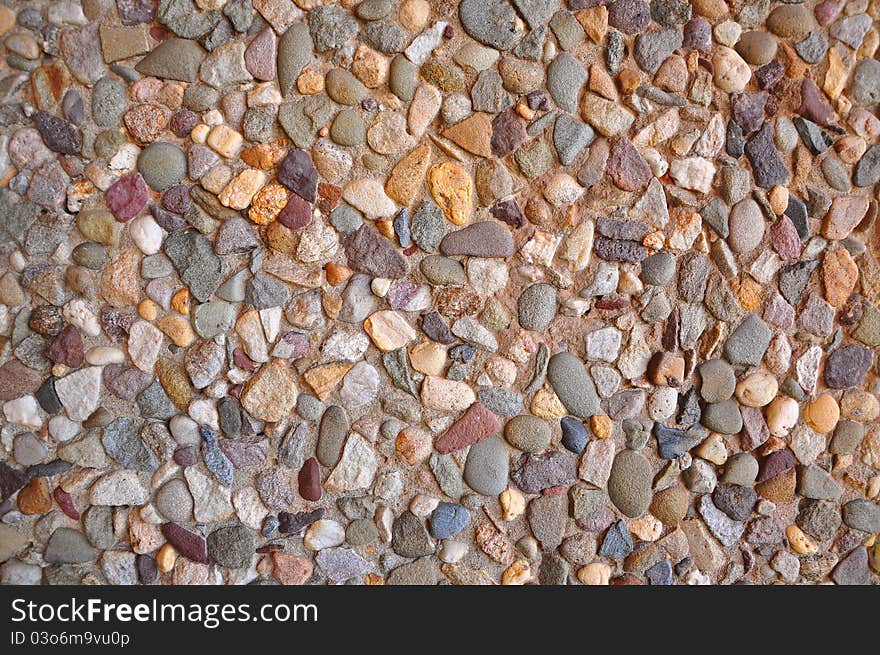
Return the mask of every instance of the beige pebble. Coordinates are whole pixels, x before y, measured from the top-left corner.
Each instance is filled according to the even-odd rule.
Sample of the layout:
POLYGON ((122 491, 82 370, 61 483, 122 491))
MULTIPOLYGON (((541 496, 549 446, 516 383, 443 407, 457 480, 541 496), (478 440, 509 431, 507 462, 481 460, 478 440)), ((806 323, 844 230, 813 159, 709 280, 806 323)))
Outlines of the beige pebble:
POLYGON ((778 382, 775 376, 766 372, 760 371, 751 374, 739 381, 736 386, 736 397, 740 404, 750 407, 763 407, 769 404, 776 396, 778 392, 778 382))
POLYGON ((594 562, 580 568, 577 572, 577 577, 580 582, 585 585, 596 586, 607 586, 610 581, 611 570, 608 565, 600 562, 594 562))

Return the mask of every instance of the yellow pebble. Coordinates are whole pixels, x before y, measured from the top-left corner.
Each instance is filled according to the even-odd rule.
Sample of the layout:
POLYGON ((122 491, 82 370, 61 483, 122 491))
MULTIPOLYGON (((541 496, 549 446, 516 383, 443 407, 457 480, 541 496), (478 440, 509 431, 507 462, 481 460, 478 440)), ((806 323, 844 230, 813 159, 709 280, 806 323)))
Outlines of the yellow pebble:
POLYGON ((787 188, 778 184, 770 190, 768 197, 771 208, 776 215, 781 215, 787 209, 789 197, 789 192, 787 188))
POLYGON ((542 389, 535 394, 530 405, 530 410, 532 414, 540 418, 547 419, 559 419, 566 415, 567 412, 555 393, 542 389))
POLYGON ((523 494, 518 490, 514 488, 508 488, 499 495, 499 501, 502 508, 502 520, 507 521, 511 521, 524 513, 525 509, 525 499, 523 494))
POLYGON ((795 524, 791 524, 786 529, 786 535, 793 550, 799 554, 813 554, 817 552, 818 548, 816 544, 795 524))
POLYGON ((175 311, 183 315, 188 315, 190 311, 190 294, 188 288, 182 288, 173 294, 171 301, 171 305, 175 311))
POLYGON ((138 304, 138 313, 141 318, 148 321, 153 321, 158 314, 158 306, 152 300, 144 299, 138 304))
POLYGON ((177 552, 171 544, 165 543, 159 550, 156 557, 156 563, 160 572, 166 573, 171 571, 175 564, 177 556, 177 552))
POLYGON ((531 573, 529 563, 525 560, 517 560, 510 565, 502 574, 502 585, 521 585, 526 583, 531 577, 531 573))
POLYGON ((828 392, 820 395, 806 405, 803 411, 803 417, 808 426, 815 431, 822 434, 826 434, 832 431, 836 426, 840 417, 840 409, 835 399, 828 392))
POLYGON ((599 562, 595 562, 580 568, 577 573, 577 577, 580 582, 585 585, 598 586, 606 586, 609 584, 611 571, 609 565, 599 562))
POLYGON ((324 88, 324 77, 318 72, 313 69, 305 69, 299 76, 297 80, 297 88, 300 93, 304 95, 312 95, 321 92, 324 88))
POLYGON ((606 439, 611 436, 613 428, 613 423, 610 417, 603 415, 595 415, 590 418, 590 427, 593 435, 600 439, 606 439))

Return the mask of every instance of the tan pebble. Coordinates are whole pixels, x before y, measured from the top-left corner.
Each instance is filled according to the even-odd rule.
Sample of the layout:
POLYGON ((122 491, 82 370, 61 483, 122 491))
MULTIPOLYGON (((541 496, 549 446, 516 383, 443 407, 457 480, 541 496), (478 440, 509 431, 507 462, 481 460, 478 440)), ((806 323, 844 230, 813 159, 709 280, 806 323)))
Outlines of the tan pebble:
POLYGON ((158 306, 152 300, 144 299, 138 305, 138 313, 141 318, 148 321, 154 321, 158 313, 158 306))
POLYGON ((161 573, 168 573, 173 569, 177 558, 177 553, 174 547, 170 544, 166 543, 157 551, 156 561, 157 567, 161 573))
POLYGON ((618 73, 618 80, 621 86, 621 90, 626 94, 631 94, 644 82, 644 74, 634 66, 626 66, 618 73))
POLYGON ((264 143, 262 143, 241 151, 240 156, 243 162, 250 166, 264 170, 268 170, 273 168, 281 162, 287 153, 287 141, 283 138, 264 143))
POLYGON ((803 416, 806 423, 815 431, 824 434, 831 432, 837 424, 840 417, 840 410, 837 401, 828 392, 820 395, 806 405, 803 412, 803 416))
POLYGON ((398 455, 405 463, 411 466, 415 466, 426 460, 431 453, 432 449, 432 439, 430 435, 424 431, 414 427, 410 426, 400 431, 396 437, 395 448, 398 455))
POLYGON ((426 375, 441 376, 445 367, 447 354, 446 347, 434 341, 425 341, 412 347, 409 352, 409 358, 413 369, 426 375))
POLYGON ((48 513, 52 508, 52 500, 47 479, 44 477, 33 477, 27 485, 18 492, 17 501, 19 511, 25 515, 36 515, 48 513))
POLYGON ((610 581, 611 570, 608 565, 600 562, 594 562, 580 568, 577 572, 577 578, 582 584, 592 586, 607 586, 610 581))
POLYGON ((242 210, 248 207, 255 195, 264 185, 266 181, 266 173, 257 169, 246 169, 227 183, 220 193, 218 198, 223 205, 232 209, 242 210))
POLYGON ((556 394, 551 391, 540 389, 533 397, 530 406, 531 413, 540 418, 549 419, 559 419, 566 415, 567 412, 556 394))
POLYGON ((728 457, 727 447, 721 435, 716 433, 713 433, 700 444, 696 450, 696 454, 700 457, 717 465, 722 465, 727 461, 728 457))
POLYGON ((850 389, 845 392, 840 402, 841 418, 867 423, 876 420, 880 414, 880 402, 875 395, 867 391, 856 389, 850 389))
POLYGON ((364 321, 364 329, 378 348, 384 352, 392 351, 405 346, 416 338, 416 332, 401 314, 392 310, 383 310, 373 314, 364 321))
POLYGON ((808 555, 816 553, 818 548, 814 541, 809 537, 795 524, 791 524, 786 529, 786 535, 793 550, 799 554, 808 555))
POLYGON ((472 208, 473 182, 469 174, 460 166, 448 161, 435 164, 428 170, 427 177, 429 189, 434 200, 441 208, 447 220, 456 225, 464 225, 470 222, 472 208))
POLYGON ((663 525, 661 521, 650 514, 647 514, 638 519, 630 521, 628 525, 630 532, 642 541, 651 542, 656 541, 662 535, 663 525))
POLYGON ((0 36, 6 33, 9 29, 15 25, 16 15, 14 11, 5 5, 0 5, 0 36))
POLYGON ((767 424, 771 435, 778 437, 782 437, 788 434, 792 427, 796 424, 799 414, 799 407, 797 401, 792 398, 785 396, 778 396, 769 405, 767 411, 767 424))
POLYGON ((158 319, 154 324, 179 347, 185 347, 191 344, 195 340, 196 336, 188 320, 180 316, 172 315, 167 315, 158 319))
POLYGON ((782 215, 785 211, 788 205, 789 199, 789 192, 786 186, 778 185, 772 188, 768 194, 768 198, 771 208, 776 215, 782 215))
POLYGON ((270 223, 276 219, 281 211, 286 205, 290 197, 290 192, 283 185, 273 182, 261 188, 253 198, 248 213, 248 218, 253 222, 259 225, 265 225, 270 223))
POLYGON ((375 221, 375 225, 377 229, 385 238, 390 239, 394 239, 395 235, 393 221, 389 219, 381 219, 375 221))
POLYGON ((311 68, 307 68, 301 73, 297 79, 297 88, 300 93, 304 95, 313 95, 321 92, 324 88, 324 76, 319 72, 311 68))
POLYGON ((531 577, 531 571, 529 563, 525 560, 517 560, 510 565, 502 574, 502 585, 522 585, 529 581, 531 577))
POLYGON ((430 3, 425 0, 405 0, 401 5, 398 11, 398 19, 402 27, 410 31, 418 33, 424 29, 427 24, 430 17, 430 3))
POLYGON ((845 136, 835 142, 834 147, 843 162, 851 165, 857 163, 865 152, 867 148, 865 140, 858 136, 845 136))
POLYGON ((581 24, 589 38, 596 44, 600 44, 604 39, 608 31, 608 11, 605 5, 598 6, 585 9, 575 12, 575 16, 581 24))
POLYGON ((328 283, 332 286, 336 286, 349 279, 352 273, 351 269, 344 265, 330 262, 326 265, 325 272, 328 283))
POLYGON ((591 417, 590 418, 590 427, 594 436, 600 439, 606 439, 611 436, 613 428, 613 422, 611 418, 605 415, 596 415, 591 417))
POLYGON ((605 70, 604 67, 597 64, 591 64, 589 71, 589 89, 592 91, 605 98, 617 102, 619 98, 616 88, 612 79, 605 70))
POLYGON ((776 396, 778 392, 778 382, 774 375, 767 372, 760 371, 751 374, 738 382, 736 386, 736 396, 740 404, 750 407, 763 407, 770 403, 776 396))
POLYGON ((190 309, 190 294, 188 288, 181 288, 171 296, 171 305, 174 310, 183 315, 189 315, 190 309))
POLYGON ((525 497, 520 490, 510 487, 499 495, 499 500, 502 510, 502 520, 507 521, 513 520, 524 513, 526 505, 525 497))
POLYGON ((224 124, 220 124, 212 128, 206 139, 207 144, 219 154, 224 157, 230 158, 235 156, 238 152, 243 142, 242 135, 224 124))
POLYGON ((859 271, 858 266, 850 253, 844 247, 840 247, 835 250, 826 252, 822 262, 822 280, 825 292, 825 299, 834 307, 841 307, 851 295, 859 278, 859 271))

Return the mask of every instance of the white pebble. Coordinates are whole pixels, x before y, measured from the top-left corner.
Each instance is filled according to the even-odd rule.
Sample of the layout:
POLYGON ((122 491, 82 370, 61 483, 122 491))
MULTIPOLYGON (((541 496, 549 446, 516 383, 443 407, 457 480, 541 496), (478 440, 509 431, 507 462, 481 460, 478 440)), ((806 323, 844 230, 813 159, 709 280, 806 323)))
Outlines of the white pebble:
POLYGON ((165 232, 150 215, 143 215, 132 220, 129 224, 129 232, 135 244, 145 255, 150 255, 159 253, 165 232))

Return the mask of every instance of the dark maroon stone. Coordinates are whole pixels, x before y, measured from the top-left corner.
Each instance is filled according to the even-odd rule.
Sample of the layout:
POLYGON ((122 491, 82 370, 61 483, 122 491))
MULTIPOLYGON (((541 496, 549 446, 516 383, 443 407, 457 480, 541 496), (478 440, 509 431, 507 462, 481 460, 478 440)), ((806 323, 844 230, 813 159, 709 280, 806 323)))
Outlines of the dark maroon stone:
POLYGON ((782 260, 786 261, 791 260, 795 260, 800 257, 802 244, 800 237, 791 219, 787 216, 783 215, 772 225, 770 230, 771 244, 782 260))
POLYGON ((0 501, 4 501, 9 498, 25 485, 28 481, 28 477, 21 471, 10 467, 4 462, 0 461, 0 501))
POLYGON ((504 157, 510 154, 527 140, 526 122, 517 114, 511 108, 499 114, 492 122, 492 129, 491 146, 493 154, 498 157, 504 157))
POLYGON ((240 348, 235 348, 233 352, 233 362, 235 366, 244 370, 251 372, 255 371, 257 367, 256 363, 240 348))
POLYGON ((170 121, 170 128, 177 137, 184 138, 188 136, 194 127, 198 124, 199 120, 198 116, 193 112, 187 109, 182 109, 174 113, 170 121))
POLYGON ((808 78, 804 78, 801 87, 801 104, 798 110, 799 114, 819 125, 826 127, 837 122, 837 116, 824 94, 812 79, 808 78))
POLYGON ((789 179, 789 172, 775 146, 773 139, 772 128, 767 121, 763 125, 745 145, 745 153, 750 162, 755 183, 759 187, 769 189, 774 186, 786 184, 789 179))
POLYGON ((197 446, 187 446, 179 448, 174 452, 173 456, 174 462, 183 467, 195 466, 199 460, 199 452, 197 446))
POLYGON ((161 531, 166 540, 182 555, 192 561, 199 563, 208 564, 207 548, 205 539, 199 535, 191 532, 174 523, 169 522, 161 525, 161 531))
POLYGON ((527 222, 518 204, 515 199, 511 198, 496 202, 489 210, 493 217, 515 228, 523 227, 527 222))
POLYGON ((501 428, 501 424, 497 416, 486 408, 479 402, 474 402, 461 417, 451 425, 447 431, 435 441, 435 450, 442 454, 447 454, 475 444, 498 433, 501 428))
POLYGON ((53 362, 62 364, 70 368, 78 368, 82 366, 84 359, 84 346, 82 338, 77 329, 73 325, 67 324, 52 341, 47 350, 47 356, 53 362))
POLYGON ((192 203, 189 187, 184 184, 178 184, 166 190, 163 195, 162 200, 162 207, 172 213, 183 215, 189 208, 192 203))
POLYGON ((632 143, 626 137, 618 137, 612 142, 606 166, 606 171, 616 186, 625 191, 633 192, 646 188, 653 176, 651 168, 632 143))
POLYGON ((293 149, 288 152, 279 169, 277 176, 278 181, 306 201, 311 203, 315 202, 317 195, 318 174, 308 153, 302 150, 293 149))
POLYGON ((784 67, 778 60, 774 59, 763 66, 755 70, 754 74, 761 89, 771 89, 775 84, 781 80, 784 75, 784 67))
POLYGON ((857 344, 847 344, 836 349, 829 355, 825 363, 823 374, 825 383, 829 388, 842 389, 859 385, 869 369, 873 360, 872 350, 857 344))
POLYGON ((322 496, 322 492, 320 467, 315 457, 311 457, 305 461, 298 475, 298 487, 300 496, 304 499, 315 502, 320 500, 322 496))
POLYGON ((733 119, 740 127, 745 136, 749 136, 760 128, 764 120, 766 102, 769 94, 765 91, 756 93, 744 93, 736 95, 731 103, 731 110, 733 119))
POLYGON ((159 226, 167 232, 176 232, 188 227, 188 223, 180 216, 164 209, 157 205, 153 205, 150 211, 159 226))
POLYGON ((141 584, 148 585, 154 583, 158 578, 158 568, 155 560, 151 555, 145 554, 137 554, 135 560, 138 577, 141 584))
POLYGON ((146 184, 140 173, 132 173, 121 178, 106 190, 105 199, 110 210, 119 222, 128 222, 140 213, 146 205, 149 198, 149 192, 146 184))
POLYGON ((298 533, 323 517, 325 511, 322 507, 314 510, 292 513, 283 511, 278 514, 279 525, 278 529, 281 534, 293 534, 298 533))
POLYGON ((380 234, 376 228, 364 223, 351 235, 345 240, 345 250, 349 267, 356 271, 379 277, 398 279, 405 276, 408 271, 408 263, 392 242, 380 234))
POLYGON ((69 493, 60 487, 56 487, 53 492, 53 497, 61 510, 66 515, 70 518, 78 521, 80 518, 80 512, 77 510, 69 493))
POLYGON ((32 118, 44 142, 49 149, 55 152, 66 155, 80 155, 82 147, 82 141, 79 133, 75 127, 67 121, 45 111, 37 111, 32 118))
POLYGON ((760 467, 760 470, 756 482, 763 482, 774 478, 778 475, 793 468, 796 464, 796 459, 794 453, 788 449, 776 451, 766 457, 760 467))
POLYGON ((645 30, 649 25, 651 18, 649 5, 643 0, 616 0, 608 6, 608 24, 626 34, 636 34, 645 30))
POLYGON ((297 194, 293 193, 286 204, 277 217, 278 222, 293 230, 301 229, 307 226, 312 220, 312 205, 297 194))
POLYGON ((594 305, 595 309, 617 311, 630 307, 630 301, 629 297, 615 294, 603 297, 597 300, 594 305))
POLYGON ((454 343, 455 339, 442 316, 436 311, 432 311, 422 316, 421 321, 421 328, 428 338, 435 342, 447 345, 454 343))
POLYGON ((551 107, 549 97, 544 91, 536 90, 526 94, 526 100, 529 108, 535 111, 548 111, 551 107))

